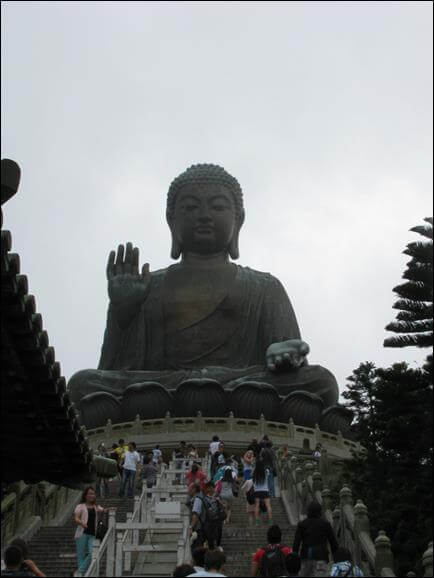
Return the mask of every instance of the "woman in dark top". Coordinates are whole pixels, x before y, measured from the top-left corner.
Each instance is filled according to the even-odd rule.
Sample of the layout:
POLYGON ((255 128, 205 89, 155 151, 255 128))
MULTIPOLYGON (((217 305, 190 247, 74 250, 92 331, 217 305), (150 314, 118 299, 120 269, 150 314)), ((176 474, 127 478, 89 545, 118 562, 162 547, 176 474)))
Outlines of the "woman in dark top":
POLYGON ((84 576, 91 562, 93 542, 95 538, 98 519, 97 515, 106 511, 117 509, 115 508, 104 508, 96 504, 96 494, 94 488, 88 486, 84 491, 80 502, 76 507, 74 513, 74 521, 77 525, 75 537, 78 561, 78 569, 75 576, 84 576))
POLYGON ((301 545, 301 569, 300 576, 309 577, 328 576, 327 569, 327 565, 329 560, 327 543, 329 543, 333 556, 339 546, 330 523, 321 517, 322 510, 321 505, 317 502, 312 502, 308 508, 307 518, 298 523, 292 551, 299 553, 301 545))

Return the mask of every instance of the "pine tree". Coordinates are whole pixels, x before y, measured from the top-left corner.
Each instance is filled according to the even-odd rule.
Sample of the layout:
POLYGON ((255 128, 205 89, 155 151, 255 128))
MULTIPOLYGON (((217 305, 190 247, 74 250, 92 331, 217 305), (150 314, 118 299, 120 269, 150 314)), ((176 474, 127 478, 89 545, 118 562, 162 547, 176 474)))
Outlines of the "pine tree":
POLYGON ((348 382, 347 389, 342 395, 344 399, 348 400, 345 406, 352 410, 354 415, 352 428, 356 439, 362 440, 365 447, 370 444, 371 440, 375 443, 373 433, 373 414, 376 380, 376 368, 374 364, 370 362, 360 363, 358 369, 354 370, 352 375, 347 378, 348 382))
POLYGON ((384 347, 404 347, 408 346, 427 347, 433 347, 433 220, 431 216, 423 220, 428 224, 414 227, 410 230, 428 239, 423 241, 411 242, 403 252, 411 257, 403 276, 407 281, 400 285, 396 286, 393 290, 400 298, 392 307, 399 310, 395 320, 386 326, 386 330, 391 331, 400 335, 385 338, 384 347))

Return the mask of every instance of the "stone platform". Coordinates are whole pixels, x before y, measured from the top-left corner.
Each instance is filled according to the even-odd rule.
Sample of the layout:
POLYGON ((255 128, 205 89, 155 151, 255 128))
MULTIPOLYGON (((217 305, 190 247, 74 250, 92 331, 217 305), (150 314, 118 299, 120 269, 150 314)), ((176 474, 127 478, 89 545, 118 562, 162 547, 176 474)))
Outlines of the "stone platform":
POLYGON ((287 443, 291 452, 312 452, 319 442, 326 451, 329 458, 341 460, 350 459, 353 452, 362 452, 363 448, 358 443, 344 438, 340 433, 334 434, 322 431, 318 427, 312 428, 298 426, 291 420, 287 423, 269 421, 262 417, 258 419, 244 419, 232 417, 206 417, 201 416, 181 418, 168 416, 162 419, 142 420, 138 415, 134 421, 112 424, 109 420, 105 427, 86 430, 90 446, 95 449, 102 442, 108 447, 122 439, 135 442, 140 450, 151 448, 158 443, 162 450, 172 450, 182 441, 194 444, 197 449, 208 448, 212 435, 218 435, 225 443, 226 450, 235 452, 245 449, 253 438, 261 439, 266 433, 277 447, 287 443))

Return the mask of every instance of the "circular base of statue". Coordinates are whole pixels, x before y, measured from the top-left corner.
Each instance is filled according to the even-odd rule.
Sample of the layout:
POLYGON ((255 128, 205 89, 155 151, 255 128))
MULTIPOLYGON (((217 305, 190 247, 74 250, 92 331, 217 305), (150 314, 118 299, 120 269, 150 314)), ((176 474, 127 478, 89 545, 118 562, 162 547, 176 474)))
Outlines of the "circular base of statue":
POLYGON ((262 413, 266 419, 272 421, 278 417, 279 405, 279 396, 275 388, 267 383, 253 381, 247 382, 247 381, 233 388, 230 397, 230 407, 236 417, 252 419, 257 419, 262 413))
POLYGON ((225 391, 218 381, 210 379, 198 379, 194 378, 185 380, 178 386, 173 395, 173 405, 175 417, 183 417, 196 416, 199 411, 205 417, 226 416, 228 412, 227 401, 227 396, 225 391))
POLYGON ((105 425, 109 418, 113 424, 123 421, 123 417, 120 403, 118 399, 111 394, 104 392, 96 392, 84 396, 80 401, 77 408, 79 410, 81 423, 89 429, 100 427, 105 425))
POLYGON ((160 418, 173 410, 173 399, 171 394, 167 389, 157 382, 143 382, 128 386, 124 391, 121 403, 123 421, 133 421, 138 414, 142 420, 160 418))
POLYGON ((321 430, 336 434, 339 430, 343 436, 343 437, 351 439, 352 438, 351 425, 354 415, 352 411, 344 406, 337 404, 323 410, 319 424, 321 430))
POLYGON ((324 404, 321 398, 315 394, 303 391, 293 391, 282 400, 280 408, 280 420, 287 423, 291 417, 297 425, 308 427, 313 427, 320 422, 320 417, 323 410, 324 404))

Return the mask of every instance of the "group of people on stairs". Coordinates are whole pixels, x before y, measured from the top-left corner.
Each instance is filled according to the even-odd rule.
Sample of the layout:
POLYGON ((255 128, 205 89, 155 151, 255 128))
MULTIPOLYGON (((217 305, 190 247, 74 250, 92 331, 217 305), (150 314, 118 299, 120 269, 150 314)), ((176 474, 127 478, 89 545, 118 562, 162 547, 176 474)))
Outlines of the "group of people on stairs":
MULTIPOLYGON (((289 449, 285 446, 276 451, 271 440, 265 435, 259 442, 255 438, 238 459, 233 455, 228 455, 223 441, 214 435, 208 450, 211 466, 209 474, 194 460, 199 458, 196 447, 181 442, 175 453, 178 469, 190 465, 185 475, 188 491, 188 505, 191 512, 190 541, 193 564, 176 567, 172 576, 224 576, 225 555, 221 544, 224 525, 230 524, 234 500, 244 495, 249 526, 261 526, 261 513, 265 513, 268 524, 266 543, 252 552, 251 576, 363 576, 362 571, 354 564, 349 550, 339 547, 331 526, 322 516, 320 503, 312 502, 309 507, 307 518, 298 524, 292 546, 285 544, 280 527, 274 523, 271 500, 275 495, 275 480, 279 456, 285 457, 289 449), (334 562, 330 570, 329 551, 331 551, 334 562)), ((141 481, 150 489, 154 485, 163 460, 163 453, 158 445, 143 454, 139 453, 134 442, 126 444, 122 438, 118 444, 114 444, 109 453, 102 443, 97 450, 100 454, 117 460, 119 472, 119 496, 133 497, 137 476, 141 473, 141 481)), ((110 487, 106 479, 98 479, 96 490, 91 487, 86 488, 74 512, 75 536, 78 564, 75 576, 84 576, 91 562, 92 546, 97 534, 101 513, 114 508, 102 508, 97 502, 97 498, 109 496, 110 487)), ((24 542, 12 543, 5 550, 1 574, 11 576, 41 576, 45 575, 30 558, 24 542)))

